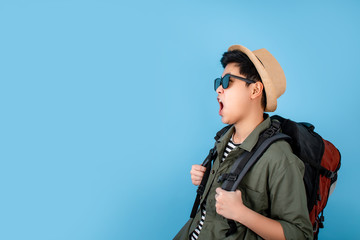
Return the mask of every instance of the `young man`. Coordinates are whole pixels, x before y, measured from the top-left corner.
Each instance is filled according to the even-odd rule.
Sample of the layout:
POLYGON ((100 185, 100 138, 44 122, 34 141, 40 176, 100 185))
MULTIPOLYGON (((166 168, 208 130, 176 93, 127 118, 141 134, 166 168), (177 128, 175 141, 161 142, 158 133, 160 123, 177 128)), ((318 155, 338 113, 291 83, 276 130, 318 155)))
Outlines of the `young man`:
MULTIPOLYGON (((215 144, 218 154, 213 165, 202 197, 200 201, 200 206, 194 218, 190 218, 173 239, 177 240, 194 239, 200 240, 225 239, 313 239, 312 226, 308 215, 305 187, 303 182, 304 164, 293 152, 289 144, 284 140, 277 141, 268 148, 259 160, 249 171, 242 180, 236 191, 228 191, 221 189, 221 182, 217 182, 218 177, 224 173, 229 172, 232 164, 241 153, 252 150, 258 139, 260 133, 270 126, 271 120, 267 112, 274 112, 277 107, 277 99, 285 92, 286 82, 284 73, 280 65, 274 57, 264 48, 252 51, 241 45, 232 45, 223 55, 221 63, 224 68, 223 76, 215 80, 215 88, 220 107, 219 114, 224 124, 234 124, 215 144), (227 219, 231 219, 235 221, 237 229, 235 233, 227 237, 225 235, 229 227, 227 219)), ((199 185, 204 174, 205 167, 198 165, 193 165, 190 172, 193 185, 199 185)))

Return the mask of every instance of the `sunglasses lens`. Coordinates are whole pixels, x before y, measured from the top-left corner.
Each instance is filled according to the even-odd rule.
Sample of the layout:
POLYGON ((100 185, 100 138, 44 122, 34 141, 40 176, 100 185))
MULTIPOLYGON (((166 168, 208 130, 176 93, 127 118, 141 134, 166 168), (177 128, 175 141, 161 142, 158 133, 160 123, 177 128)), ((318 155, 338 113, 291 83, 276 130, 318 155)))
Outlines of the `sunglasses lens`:
POLYGON ((228 88, 229 84, 229 80, 230 76, 229 75, 225 75, 223 78, 222 85, 224 89, 228 88))
POLYGON ((220 78, 216 78, 214 81, 214 88, 215 92, 216 90, 220 85, 221 79, 220 78))

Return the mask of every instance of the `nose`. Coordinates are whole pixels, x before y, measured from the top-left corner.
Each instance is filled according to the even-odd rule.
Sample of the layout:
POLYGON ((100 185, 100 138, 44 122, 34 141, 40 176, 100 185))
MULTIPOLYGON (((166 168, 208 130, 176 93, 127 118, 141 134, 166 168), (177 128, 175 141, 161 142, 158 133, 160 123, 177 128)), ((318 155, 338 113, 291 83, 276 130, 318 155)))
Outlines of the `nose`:
POLYGON ((217 94, 218 92, 219 94, 223 92, 224 90, 222 86, 222 84, 220 84, 218 88, 216 90, 217 94))

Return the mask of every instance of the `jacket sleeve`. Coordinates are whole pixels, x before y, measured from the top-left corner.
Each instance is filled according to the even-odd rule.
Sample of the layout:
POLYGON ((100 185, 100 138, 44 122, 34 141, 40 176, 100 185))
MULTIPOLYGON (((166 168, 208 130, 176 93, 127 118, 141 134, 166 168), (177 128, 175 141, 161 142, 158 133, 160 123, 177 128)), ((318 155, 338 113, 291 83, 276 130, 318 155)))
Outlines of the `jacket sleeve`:
POLYGON ((269 189, 271 205, 271 218, 280 222, 282 226, 286 239, 313 239, 312 225, 310 221, 307 206, 307 201, 305 187, 303 182, 304 166, 303 162, 294 154, 290 156, 286 156, 286 154, 282 154, 281 160, 276 164, 274 164, 269 176, 269 189))

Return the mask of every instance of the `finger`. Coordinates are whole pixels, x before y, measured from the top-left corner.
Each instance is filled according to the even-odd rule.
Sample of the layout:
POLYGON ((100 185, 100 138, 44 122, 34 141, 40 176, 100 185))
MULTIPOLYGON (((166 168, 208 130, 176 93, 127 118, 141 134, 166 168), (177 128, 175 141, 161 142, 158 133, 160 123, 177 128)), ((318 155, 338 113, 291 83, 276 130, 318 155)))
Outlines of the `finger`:
POLYGON ((201 181, 202 179, 202 177, 200 177, 192 175, 191 178, 192 180, 197 181, 201 181))
POLYGON ((194 171, 194 173, 193 171, 194 175, 202 177, 204 174, 203 172, 199 171, 194 171))
POLYGON ((221 208, 219 204, 220 203, 216 203, 215 205, 216 211, 218 214, 221 214, 221 208))
POLYGON ((198 171, 205 172, 206 171, 206 167, 199 165, 193 165, 193 169, 194 169, 198 171))
POLYGON ((198 164, 195 164, 194 167, 198 170, 205 171, 206 169, 206 167, 198 164))
POLYGON ((200 181, 193 181, 193 184, 197 186, 202 182, 200 181))
POLYGON ((237 189, 235 192, 235 194, 239 195, 241 198, 242 193, 241 190, 237 189))
POLYGON ((216 193, 218 193, 220 195, 222 192, 224 190, 219 187, 216 188, 216 193))
POLYGON ((192 169, 190 172, 191 175, 193 175, 201 177, 205 174, 203 172, 192 169))
POLYGON ((204 175, 204 173, 202 172, 197 171, 193 170, 189 172, 191 173, 190 174, 193 176, 201 177, 201 179, 204 175))

